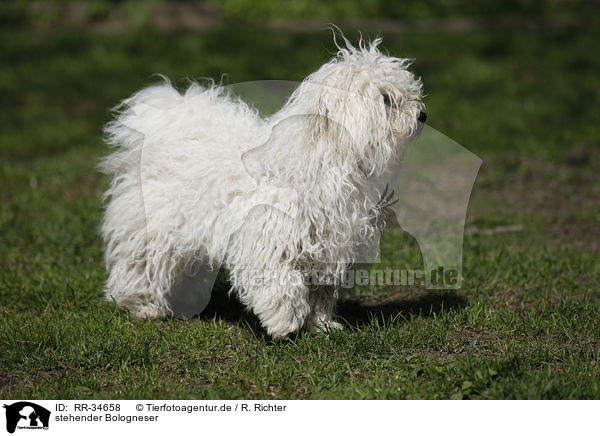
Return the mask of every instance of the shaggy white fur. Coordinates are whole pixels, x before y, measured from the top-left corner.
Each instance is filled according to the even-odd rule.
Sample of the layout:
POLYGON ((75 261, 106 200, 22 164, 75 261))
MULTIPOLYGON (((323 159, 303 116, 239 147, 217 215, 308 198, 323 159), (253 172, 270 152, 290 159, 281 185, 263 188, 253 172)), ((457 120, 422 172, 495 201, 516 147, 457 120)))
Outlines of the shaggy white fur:
POLYGON ((108 272, 107 296, 139 317, 163 316, 171 313, 167 296, 184 273, 196 264, 224 265, 230 272, 232 287, 243 304, 254 312, 272 338, 282 338, 304 327, 321 329, 342 327, 332 320, 333 307, 338 296, 335 286, 311 286, 305 278, 316 271, 322 277, 337 278, 356 261, 361 248, 376 236, 381 222, 379 218, 383 176, 390 162, 399 155, 399 147, 416 132, 422 108, 422 82, 406 69, 411 61, 387 56, 378 51, 379 38, 370 43, 361 41, 356 49, 344 38, 345 43, 334 58, 304 80, 280 111, 266 119, 238 99, 231 97, 221 86, 192 84, 182 95, 166 81, 138 92, 120 104, 117 119, 106 126, 106 141, 115 148, 101 163, 101 170, 113 176, 102 226, 108 272), (268 204, 282 207, 255 207, 266 195, 268 204), (292 200, 294 213, 282 213, 292 200), (286 196, 291 188, 297 196, 286 196))

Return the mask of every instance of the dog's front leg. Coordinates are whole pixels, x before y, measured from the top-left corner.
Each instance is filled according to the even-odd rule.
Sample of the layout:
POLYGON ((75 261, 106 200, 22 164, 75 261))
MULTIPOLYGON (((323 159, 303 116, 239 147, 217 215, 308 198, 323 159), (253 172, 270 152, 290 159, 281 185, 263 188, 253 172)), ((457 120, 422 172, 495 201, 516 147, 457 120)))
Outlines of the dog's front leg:
POLYGON ((308 322, 308 328, 317 331, 327 331, 335 329, 343 329, 343 325, 333 320, 334 310, 337 299, 337 290, 330 286, 319 286, 318 288, 311 290, 310 298, 311 312, 308 322))
POLYGON ((302 274, 298 271, 282 266, 276 270, 256 271, 245 274, 245 283, 241 283, 240 299, 257 315, 262 325, 273 339, 285 339, 291 334, 298 332, 304 326, 311 311, 309 301, 309 289, 304 283, 302 274))

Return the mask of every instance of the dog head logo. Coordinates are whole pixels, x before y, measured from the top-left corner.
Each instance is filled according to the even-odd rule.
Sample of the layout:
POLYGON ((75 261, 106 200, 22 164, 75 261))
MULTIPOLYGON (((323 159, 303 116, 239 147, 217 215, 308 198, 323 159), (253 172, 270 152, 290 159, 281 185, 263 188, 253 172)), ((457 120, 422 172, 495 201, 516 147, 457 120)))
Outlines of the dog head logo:
POLYGON ((34 403, 22 401, 24 402, 17 402, 10 405, 4 405, 6 417, 6 428, 9 433, 14 433, 17 428, 22 429, 48 429, 50 416, 51 412, 45 408, 34 403))

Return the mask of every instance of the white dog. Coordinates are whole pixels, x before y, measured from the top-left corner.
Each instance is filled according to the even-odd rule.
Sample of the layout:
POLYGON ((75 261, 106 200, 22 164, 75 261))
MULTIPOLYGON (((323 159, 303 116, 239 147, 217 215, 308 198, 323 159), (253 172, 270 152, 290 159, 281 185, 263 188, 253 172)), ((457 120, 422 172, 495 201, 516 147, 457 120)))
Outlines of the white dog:
POLYGON ((107 140, 115 149, 100 165, 103 171, 113 176, 102 227, 108 272, 107 296, 140 318, 170 315, 168 295, 187 269, 198 263, 223 265, 230 271, 232 288, 244 305, 253 311, 272 338, 284 338, 304 327, 319 329, 342 327, 331 319, 338 294, 335 286, 312 286, 305 281, 312 272, 335 280, 356 261, 361 249, 376 237, 380 225, 382 178, 389 164, 399 153, 399 147, 418 130, 419 121, 424 121, 421 81, 406 69, 411 61, 387 56, 377 49, 380 39, 354 47, 344 38, 345 47, 339 47, 338 55, 304 80, 278 112, 267 119, 214 84, 204 87, 194 82, 182 95, 167 82, 142 90, 120 104, 117 119, 106 126, 107 140), (298 194, 292 198, 294 214, 285 214, 273 207, 255 207, 258 184, 271 205, 289 205, 288 187, 298 194))

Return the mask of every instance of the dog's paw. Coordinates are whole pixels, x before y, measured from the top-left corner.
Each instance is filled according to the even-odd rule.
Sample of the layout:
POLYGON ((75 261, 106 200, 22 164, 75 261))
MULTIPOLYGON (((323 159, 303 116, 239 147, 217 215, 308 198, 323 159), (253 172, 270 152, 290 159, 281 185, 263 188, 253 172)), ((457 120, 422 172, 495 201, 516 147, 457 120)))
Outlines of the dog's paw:
POLYGON ((293 337, 293 335, 297 333, 298 330, 294 329, 285 329, 279 330, 267 329, 267 332, 273 341, 274 342, 284 342, 291 339, 289 338, 293 337))
POLYGON ((313 324, 311 330, 317 332, 328 332, 336 330, 343 330, 344 326, 340 323, 332 320, 319 320, 313 324))
POLYGON ((113 294, 109 290, 105 290, 105 300, 114 302, 120 307, 126 309, 134 316, 141 319, 164 318, 169 313, 161 306, 152 301, 148 296, 143 293, 128 294, 118 293, 113 294))
POLYGON ((262 325, 274 341, 284 340, 297 333, 305 326, 307 317, 310 312, 310 307, 306 301, 299 299, 292 302, 288 301, 281 305, 275 310, 270 310, 259 313, 257 315, 262 325))
POLYGON ((263 320, 263 325, 271 338, 275 341, 285 341, 302 329, 303 324, 303 320, 293 317, 285 317, 277 316, 279 317, 263 320))
POLYGON ((145 304, 147 305, 130 307, 128 308, 132 314, 138 318, 143 319, 148 319, 163 318, 167 315, 166 311, 159 306, 154 304, 145 304))

